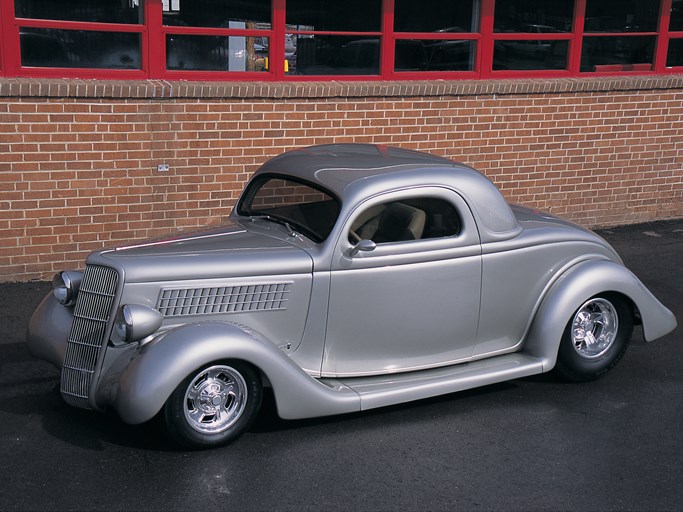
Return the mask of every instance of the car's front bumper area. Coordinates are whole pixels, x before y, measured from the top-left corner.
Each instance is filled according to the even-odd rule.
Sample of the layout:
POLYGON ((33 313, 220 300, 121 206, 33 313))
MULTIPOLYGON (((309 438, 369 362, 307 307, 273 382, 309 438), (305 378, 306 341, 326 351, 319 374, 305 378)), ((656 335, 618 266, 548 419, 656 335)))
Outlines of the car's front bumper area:
POLYGON ((61 369, 64 362, 67 342, 73 319, 73 308, 67 308, 60 304, 51 291, 43 300, 33 313, 28 326, 27 341, 29 352, 34 356, 49 362, 61 369))

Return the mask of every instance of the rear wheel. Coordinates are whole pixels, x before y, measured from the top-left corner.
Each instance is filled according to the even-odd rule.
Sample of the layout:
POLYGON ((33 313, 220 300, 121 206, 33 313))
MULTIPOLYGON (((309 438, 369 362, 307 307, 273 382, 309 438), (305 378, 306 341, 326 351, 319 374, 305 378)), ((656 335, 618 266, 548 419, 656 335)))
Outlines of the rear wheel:
POLYGON ((608 372, 621 358, 626 350, 633 331, 633 311, 629 303, 617 294, 605 294, 589 299, 576 311, 566 327, 560 344, 556 369, 558 373, 569 380, 580 381, 588 381, 598 378, 608 372))
POLYGON ((262 390, 258 373, 249 365, 240 361, 229 361, 208 366, 190 374, 174 391, 165 404, 163 412, 163 418, 166 429, 172 438, 183 446, 191 448, 210 448, 225 445, 238 438, 249 426, 258 412, 262 396, 262 390))

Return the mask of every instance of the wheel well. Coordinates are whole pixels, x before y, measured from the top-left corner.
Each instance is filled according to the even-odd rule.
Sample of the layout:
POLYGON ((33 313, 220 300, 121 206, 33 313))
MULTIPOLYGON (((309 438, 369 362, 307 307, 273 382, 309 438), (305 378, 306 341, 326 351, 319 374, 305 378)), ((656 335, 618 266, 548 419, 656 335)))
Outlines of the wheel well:
POLYGON ((264 387, 269 386, 270 384, 267 377, 263 371, 257 366, 250 362, 244 359, 236 358, 228 358, 226 359, 218 359, 208 362, 204 363, 196 368, 185 377, 186 378, 196 372, 207 366, 220 365, 229 365, 234 362, 249 366, 254 372, 260 380, 260 384, 264 387))
POLYGON ((623 301, 628 306, 631 311, 634 325, 638 325, 642 324, 640 313, 637 306, 633 300, 628 296, 620 292, 616 291, 603 292, 605 293, 598 294, 595 296, 604 295, 609 295, 617 297, 623 301))

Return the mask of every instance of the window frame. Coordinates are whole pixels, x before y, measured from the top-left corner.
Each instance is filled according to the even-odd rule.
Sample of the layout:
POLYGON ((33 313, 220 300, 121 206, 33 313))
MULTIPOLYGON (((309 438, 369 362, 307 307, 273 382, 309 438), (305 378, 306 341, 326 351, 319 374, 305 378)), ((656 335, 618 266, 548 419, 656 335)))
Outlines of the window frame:
POLYGON ((0 77, 57 78, 66 77, 122 80, 131 79, 304 82, 309 81, 455 80, 461 79, 554 78, 628 75, 683 74, 683 65, 666 67, 670 40, 683 40, 683 30, 669 31, 672 0, 660 0, 657 30, 653 32, 585 32, 585 16, 587 0, 575 0, 572 32, 546 33, 511 33, 494 32, 495 0, 481 0, 479 8, 479 31, 462 33, 398 32, 394 26, 395 0, 381 0, 381 30, 376 32, 286 30, 286 0, 271 0, 271 25, 269 29, 196 27, 163 25, 163 0, 141 0, 143 24, 131 24, 16 18, 13 0, 0 0, 0 77), (75 30, 140 34, 141 42, 140 69, 30 67, 21 65, 20 31, 24 28, 75 30), (337 74, 299 75, 285 73, 285 34, 360 36, 379 38, 379 75, 337 74), (166 69, 166 38, 170 35, 201 35, 231 37, 268 37, 268 69, 264 71, 238 71, 178 70, 166 69), (473 70, 399 71, 394 70, 397 41, 416 40, 473 41, 476 47, 473 70), (655 46, 651 69, 609 69, 602 71, 580 71, 583 43, 591 37, 640 37, 655 37, 655 46), (493 70, 494 45, 500 41, 536 41, 541 40, 568 41, 567 65, 565 69, 493 70))
POLYGON ((386 57, 383 68, 388 78, 396 80, 400 79, 413 80, 436 79, 478 79, 481 72, 483 51, 482 50, 483 11, 485 3, 490 3, 490 0, 480 0, 479 32, 450 32, 446 33, 426 32, 405 32, 395 31, 395 0, 385 0, 383 7, 386 12, 384 30, 385 35, 388 39, 386 57), (396 42, 402 40, 434 40, 457 41, 466 40, 475 42, 474 70, 435 71, 398 71, 394 70, 395 60, 396 42))
POLYGON ((683 39, 683 28, 680 30, 671 31, 670 26, 671 8, 672 10, 673 0, 662 0, 659 22, 660 42, 657 47, 656 51, 657 55, 656 59, 660 64, 664 72, 673 73, 683 73, 683 65, 666 67, 666 63, 671 39, 683 39))
POLYGON ((163 6, 161 0, 141 0, 148 6, 153 27, 152 37, 159 43, 153 46, 158 51, 152 60, 156 65, 151 71, 152 77, 156 75, 160 78, 182 80, 220 80, 226 78, 230 80, 254 80, 259 81, 266 76, 272 79, 274 75, 270 64, 266 71, 235 71, 213 70, 175 70, 166 68, 166 42, 169 35, 211 36, 234 37, 267 37, 269 41, 268 53, 270 62, 274 62, 272 56, 273 43, 275 39, 275 33, 274 29, 276 15, 275 10, 276 1, 271 1, 271 29, 247 29, 208 27, 200 27, 164 25, 163 20, 163 6))
POLYGON ((148 0, 141 0, 142 8, 143 22, 138 24, 35 19, 15 17, 15 11, 14 0, 0 0, 0 18, 4 21, 1 33, 4 44, 0 47, 5 50, 0 58, 6 65, 2 67, 7 76, 22 76, 36 78, 49 78, 65 76, 76 78, 135 79, 141 79, 148 78, 149 46, 149 40, 146 36, 148 21, 148 0), (37 67, 23 66, 21 62, 20 33, 22 28, 52 29, 94 32, 130 33, 140 35, 140 69, 128 69, 52 67, 37 67))

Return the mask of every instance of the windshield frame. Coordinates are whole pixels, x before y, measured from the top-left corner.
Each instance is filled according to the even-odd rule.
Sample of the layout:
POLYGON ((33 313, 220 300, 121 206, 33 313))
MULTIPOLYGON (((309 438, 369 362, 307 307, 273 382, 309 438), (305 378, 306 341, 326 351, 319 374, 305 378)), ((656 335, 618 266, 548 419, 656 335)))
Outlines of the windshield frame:
MULTIPOLYGON (((263 173, 252 178, 247 185, 236 206, 236 211, 239 216, 251 218, 262 218, 267 220, 269 216, 274 222, 282 222, 316 243, 322 243, 328 238, 338 221, 342 205, 340 199, 328 189, 310 181, 285 174, 275 173, 263 173), (263 186, 273 180, 281 180, 310 188, 315 192, 323 194, 334 204, 336 211, 332 212, 334 219, 327 224, 323 230, 313 228, 299 219, 284 215, 280 212, 271 208, 255 209, 250 205, 263 186)), ((303 202, 296 205, 312 205, 316 202, 303 202)), ((290 203, 286 207, 296 204, 290 203)))

